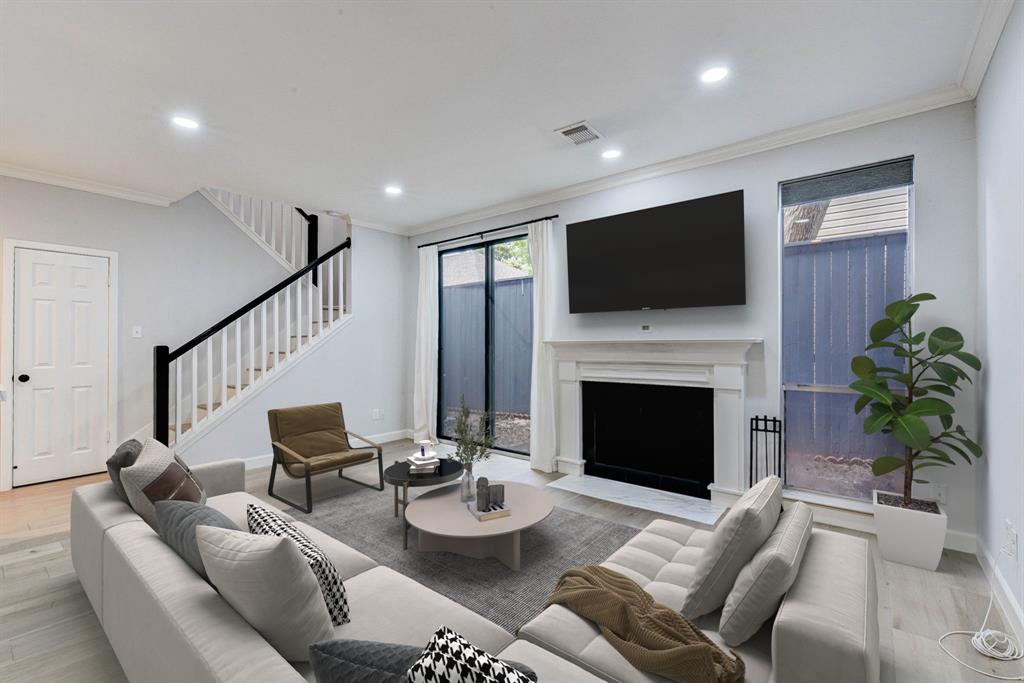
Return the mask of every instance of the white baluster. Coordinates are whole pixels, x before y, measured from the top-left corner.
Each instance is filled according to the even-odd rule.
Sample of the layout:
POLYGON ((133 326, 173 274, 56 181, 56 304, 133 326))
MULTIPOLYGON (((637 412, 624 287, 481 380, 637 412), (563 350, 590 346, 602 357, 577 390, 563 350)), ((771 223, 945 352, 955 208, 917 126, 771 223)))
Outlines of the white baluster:
POLYGON ((307 343, 312 341, 313 318, 314 286, 312 280, 312 270, 306 276, 308 286, 307 293, 307 306, 308 310, 307 323, 307 343))
POLYGON ((198 346, 192 348, 190 352, 191 374, 191 428, 195 430, 198 420, 198 346))
POLYGON ((242 380, 242 347, 241 343, 242 335, 242 319, 240 316, 235 322, 236 372, 236 396, 243 390, 242 380))
POLYGON ((318 293, 317 298, 318 324, 317 329, 318 335, 323 333, 324 319, 323 311, 325 303, 323 293, 324 295, 324 290, 323 263, 317 266, 318 293))
POLYGON ((180 439, 182 430, 182 405, 183 401, 182 374, 182 357, 178 357, 174 362, 176 379, 175 388, 175 442, 180 439))
POLYGON ((301 350, 302 318, 302 280, 301 278, 296 281, 295 285, 296 299, 295 303, 296 311, 296 351, 301 350))
POLYGON ((254 313, 255 309, 249 310, 249 327, 248 344, 249 358, 248 366, 249 376, 249 385, 255 384, 255 370, 256 366, 255 349, 255 320, 254 313))
POLYGON ((299 244, 300 240, 299 235, 299 231, 296 224, 296 220, 298 217, 292 206, 290 208, 292 243, 293 246, 291 264, 297 269, 301 268, 299 254, 300 253, 299 244))
POLYGON ((334 271, 334 256, 327 260, 327 286, 328 308, 328 321, 331 326, 333 326, 334 284, 334 279, 333 275, 334 271))
POLYGON ((207 370, 206 377, 207 411, 206 418, 209 418, 213 410, 213 398, 214 394, 213 381, 213 359, 214 355, 213 344, 213 337, 212 335, 206 339, 206 348, 207 370))
POLYGON ((290 342, 291 332, 291 297, 289 289, 292 286, 290 285, 284 289, 285 313, 285 332, 284 336, 286 360, 291 358, 291 346, 290 342))
POLYGON ((262 376, 265 377, 268 367, 268 359, 270 351, 267 345, 267 333, 266 329, 267 315, 267 307, 265 301, 260 304, 261 359, 262 365, 262 376))
POLYGON ((280 338, 279 315, 279 295, 275 294, 273 298, 273 320, 274 342, 274 366, 275 370, 280 361, 280 338))
POLYGON ((226 327, 220 331, 220 341, 221 357, 220 361, 221 391, 220 395, 222 406, 228 402, 228 355, 227 351, 228 345, 228 328, 226 327))

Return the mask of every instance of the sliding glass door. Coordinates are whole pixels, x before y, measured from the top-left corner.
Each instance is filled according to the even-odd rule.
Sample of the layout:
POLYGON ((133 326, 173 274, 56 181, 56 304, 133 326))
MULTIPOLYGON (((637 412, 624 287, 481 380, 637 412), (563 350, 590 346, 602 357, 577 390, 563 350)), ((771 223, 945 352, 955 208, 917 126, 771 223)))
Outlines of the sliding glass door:
POLYGON ((469 408, 474 427, 482 414, 486 415, 489 428, 495 436, 497 448, 520 453, 528 453, 530 430, 530 390, 532 359, 532 269, 526 237, 516 237, 440 252, 439 259, 440 297, 438 434, 443 438, 453 439, 456 418, 463 403, 469 408))

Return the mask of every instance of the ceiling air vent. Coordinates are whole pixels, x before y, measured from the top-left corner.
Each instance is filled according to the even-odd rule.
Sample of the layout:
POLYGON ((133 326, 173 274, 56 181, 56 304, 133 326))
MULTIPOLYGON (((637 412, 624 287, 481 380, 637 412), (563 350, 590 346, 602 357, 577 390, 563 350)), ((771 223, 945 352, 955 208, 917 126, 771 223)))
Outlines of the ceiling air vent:
POLYGON ((581 121, 556 130, 555 132, 561 134, 565 140, 574 145, 580 145, 596 141, 602 137, 590 124, 585 121, 581 121))

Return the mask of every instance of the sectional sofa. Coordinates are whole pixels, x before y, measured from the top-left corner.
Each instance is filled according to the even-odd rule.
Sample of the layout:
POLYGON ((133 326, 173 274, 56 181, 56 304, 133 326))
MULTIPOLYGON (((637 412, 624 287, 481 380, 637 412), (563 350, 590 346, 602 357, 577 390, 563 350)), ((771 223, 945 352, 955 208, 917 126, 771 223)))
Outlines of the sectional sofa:
MULTIPOLYGON (((129 680, 141 682, 277 682, 315 680, 307 662, 286 662, 204 579, 194 572, 105 482, 76 488, 71 504, 71 552, 77 575, 129 680)), ((494 655, 526 664, 536 671, 541 683, 584 683, 604 681, 647 683, 666 680, 637 671, 616 652, 593 624, 554 604, 521 629, 517 637, 466 608, 296 519, 295 524, 330 556, 345 583, 353 621, 335 629, 336 637, 424 645, 439 626, 447 625, 494 655)), ((874 571, 866 540, 815 528, 808 543, 799 573, 776 615, 758 634, 735 650, 745 661, 748 681, 755 683, 877 683, 879 674, 877 605, 874 571)), ((660 602, 679 609, 695 564, 712 533, 665 521, 655 521, 618 551, 604 564, 633 578, 660 602)), ((245 504, 259 500, 244 492, 245 464, 237 459, 192 468, 208 494, 207 502, 245 529, 245 504)), ((698 625, 719 643, 717 612, 702 618, 698 625)))

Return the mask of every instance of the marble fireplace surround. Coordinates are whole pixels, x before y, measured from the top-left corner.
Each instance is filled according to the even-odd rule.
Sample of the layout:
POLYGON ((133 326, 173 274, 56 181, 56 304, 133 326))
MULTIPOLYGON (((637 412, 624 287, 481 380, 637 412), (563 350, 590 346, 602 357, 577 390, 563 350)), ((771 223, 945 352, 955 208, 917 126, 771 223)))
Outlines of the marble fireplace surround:
POLYGON ((714 490, 737 491, 746 489, 747 462, 745 445, 748 431, 745 410, 745 388, 748 354, 752 348, 763 343, 762 339, 705 339, 693 340, 547 341, 554 352, 557 369, 558 443, 557 471, 582 476, 584 469, 581 428, 581 382, 590 381, 636 383, 711 388, 714 392, 714 490))

